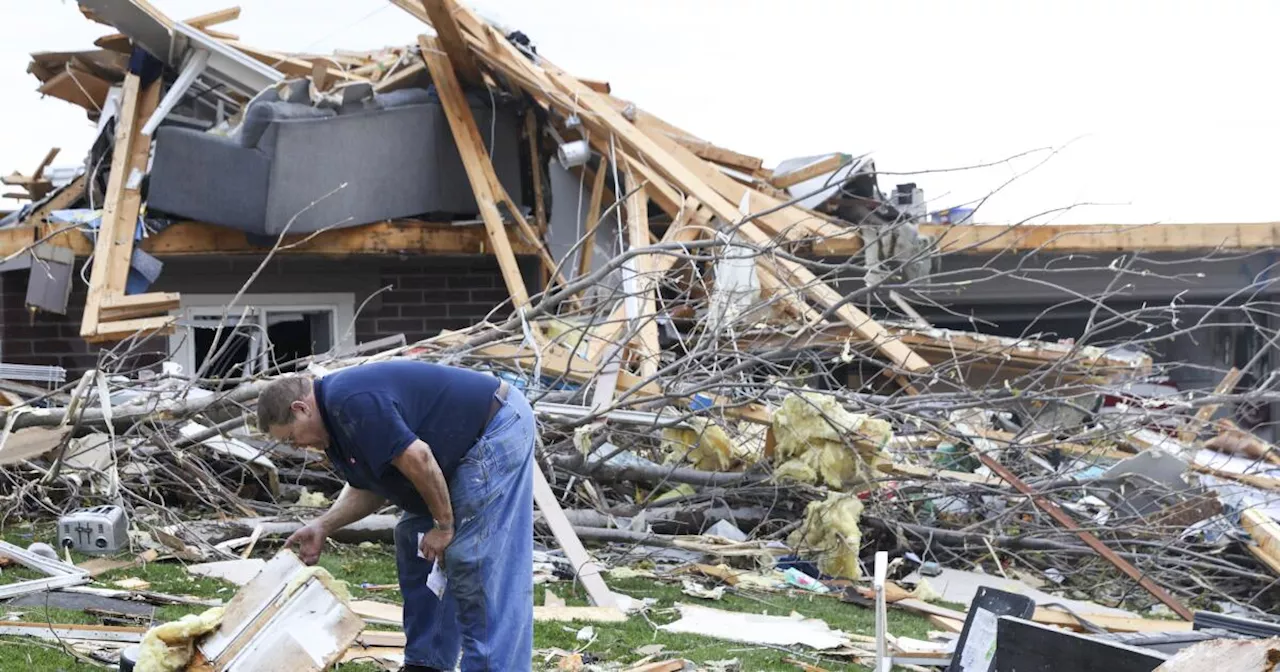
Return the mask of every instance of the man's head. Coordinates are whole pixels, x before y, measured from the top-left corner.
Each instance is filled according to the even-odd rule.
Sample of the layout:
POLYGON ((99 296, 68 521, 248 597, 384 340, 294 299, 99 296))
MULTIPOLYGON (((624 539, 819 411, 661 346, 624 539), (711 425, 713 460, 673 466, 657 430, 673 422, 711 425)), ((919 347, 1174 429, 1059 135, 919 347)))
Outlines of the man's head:
POLYGON ((295 446, 305 446, 322 449, 328 446, 329 438, 319 411, 314 394, 313 379, 309 376, 300 374, 280 377, 269 383, 259 396, 257 406, 257 422, 259 430, 266 432, 276 440, 295 446))

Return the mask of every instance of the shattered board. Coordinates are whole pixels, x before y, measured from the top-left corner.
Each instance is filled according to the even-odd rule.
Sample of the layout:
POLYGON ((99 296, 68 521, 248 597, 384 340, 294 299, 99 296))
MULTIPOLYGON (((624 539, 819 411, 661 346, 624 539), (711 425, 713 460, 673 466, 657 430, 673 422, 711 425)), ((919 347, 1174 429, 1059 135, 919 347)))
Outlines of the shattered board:
POLYGON ((733 612, 691 605, 679 604, 681 619, 659 627, 660 630, 676 633, 695 634, 724 640, 755 644, 768 644, 782 646, 802 645, 819 650, 833 649, 847 646, 851 643, 844 633, 831 629, 829 625, 820 619, 806 619, 796 614, 786 617, 733 612))

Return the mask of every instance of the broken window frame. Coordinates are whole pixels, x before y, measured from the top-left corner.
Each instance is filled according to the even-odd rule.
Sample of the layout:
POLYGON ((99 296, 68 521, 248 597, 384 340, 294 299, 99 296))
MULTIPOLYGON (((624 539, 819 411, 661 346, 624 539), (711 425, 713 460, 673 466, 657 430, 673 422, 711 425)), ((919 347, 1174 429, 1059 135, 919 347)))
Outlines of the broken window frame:
POLYGON ((285 294, 281 293, 244 294, 229 312, 225 308, 235 296, 230 294, 198 294, 183 292, 180 306, 174 313, 178 318, 178 328, 169 338, 170 359, 180 364, 186 372, 195 373, 203 362, 196 361, 195 325, 216 327, 218 321, 226 314, 227 320, 221 340, 224 344, 230 328, 243 317, 260 325, 260 342, 257 353, 258 361, 238 374, 246 377, 271 366, 269 344, 265 342, 269 316, 281 313, 304 313, 326 311, 332 313, 330 350, 355 346, 354 332, 355 294, 346 292, 285 294))
POLYGON ((0 599, 7 599, 27 594, 88 583, 92 580, 87 570, 36 554, 4 541, 0 541, 0 554, 10 558, 27 568, 47 575, 47 578, 26 580, 0 586, 0 599))

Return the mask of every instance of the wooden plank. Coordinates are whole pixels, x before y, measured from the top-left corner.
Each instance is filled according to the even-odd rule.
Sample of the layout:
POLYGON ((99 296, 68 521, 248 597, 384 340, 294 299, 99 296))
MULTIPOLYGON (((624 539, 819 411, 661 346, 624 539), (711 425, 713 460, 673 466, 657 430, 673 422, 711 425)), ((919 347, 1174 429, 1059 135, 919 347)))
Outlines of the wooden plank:
POLYGON ((563 511, 540 466, 533 470, 533 493, 535 502, 548 526, 573 567, 576 575, 587 591, 591 602, 598 607, 616 607, 616 599, 602 578, 604 567, 590 558, 563 511))
POLYGON ((1083 529, 1066 513, 1054 503, 1041 496, 1034 490, 991 456, 983 452, 977 452, 978 459, 990 469, 1020 492, 1029 497, 1035 505, 1065 528, 1074 532, 1082 541, 1119 570, 1136 581, 1146 590, 1185 620, 1189 621, 1193 620, 1193 614, 1175 597, 1157 584, 1130 563, 1118 555, 1094 535, 1083 529))
POLYGON ((239 18, 241 11, 240 6, 234 6, 210 12, 189 18, 183 22, 188 25, 196 28, 203 29, 229 22, 239 18))
MULTIPOLYGON (((570 622, 574 621, 589 622, 614 623, 626 622, 627 614, 616 607, 584 606, 534 606, 534 621, 539 622, 570 622)), ((371 623, 395 625, 403 625, 403 607, 399 605, 365 600, 354 600, 349 605, 355 613, 371 623)))
POLYGON ((442 48, 444 52, 461 82, 473 87, 483 86, 483 81, 479 69, 463 37, 461 28, 455 16, 458 12, 457 3, 452 0, 420 0, 430 24, 435 30, 437 34, 436 48, 442 48))
POLYGON ((380 80, 374 86, 375 93, 383 93, 393 91, 413 85, 421 77, 426 77, 426 65, 421 62, 414 62, 399 69, 390 75, 380 80))
POLYGON ((611 93, 611 87, 610 83, 606 81, 582 78, 578 78, 582 83, 598 93, 607 94, 611 93))
POLYGON ((534 201, 534 213, 536 226, 540 235, 546 235, 548 223, 543 187, 544 167, 540 151, 539 134, 536 117, 531 110, 525 113, 525 131, 527 138, 531 160, 531 176, 533 181, 534 201))
MULTIPOLYGON (((1208 422, 1220 407, 1219 402, 1202 406, 1178 434, 1179 441, 1186 443, 1192 442, 1201 428, 1208 422)), ((1221 396, 1229 394, 1240 380, 1242 373, 1238 368, 1232 367, 1214 389, 1214 396, 1221 396)))
POLYGON ((780 175, 775 174, 770 181, 773 186, 779 189, 785 189, 805 181, 836 170, 850 162, 852 157, 842 154, 833 154, 825 158, 794 171, 780 175))
POLYGON ((530 301, 496 203, 500 200, 507 204, 509 213, 533 244, 537 245, 542 263, 554 271, 556 264, 537 236, 512 203, 499 181, 486 151, 483 140, 464 94, 447 57, 438 48, 436 41, 425 35, 419 37, 424 59, 437 90, 476 199, 508 289, 517 307, 525 307, 530 301))
MULTIPOLYGON (((100 226, 94 248, 94 260, 81 328, 81 336, 85 338, 94 336, 98 330, 100 304, 106 295, 122 292, 124 287, 115 292, 111 286, 111 263, 117 258, 112 249, 117 245, 116 228, 124 228, 128 234, 130 249, 138 215, 139 200, 136 189, 129 195, 125 187, 134 157, 134 147, 141 121, 151 112, 140 114, 142 95, 138 76, 131 73, 124 79, 115 135, 115 142, 100 226)), ((158 83, 148 87, 158 93, 158 83)))
POLYGON ((128 316, 144 316, 167 312, 178 308, 180 304, 180 294, 173 292, 151 292, 142 294, 128 295, 113 295, 105 297, 101 307, 104 319, 118 320, 124 319, 128 316))
MULTIPOLYGON (((935 238, 940 252, 956 254, 987 254, 1007 251, 1078 252, 1174 252, 1221 249, 1228 250, 1254 250, 1280 247, 1280 222, 1260 223, 1182 223, 1139 225, 1096 224, 1014 225, 989 224, 957 225, 925 224, 920 227, 921 234, 935 238)), ((849 255, 861 250, 861 241, 833 240, 830 244, 831 254, 849 255)))
MULTIPOLYGON (((485 230, 479 226, 455 226, 410 220, 396 220, 307 234, 286 235, 276 254, 333 256, 423 254, 486 254, 491 252, 485 230)), ((243 231, 204 223, 187 221, 176 223, 141 241, 141 249, 158 257, 217 254, 246 255, 255 256, 264 254, 271 248, 249 240, 243 231)), ((92 244, 74 227, 50 224, 43 226, 23 226, 0 229, 0 259, 30 247, 37 238, 49 237, 48 244, 72 249, 77 257, 87 257, 93 252, 92 244)), ((49 207, 34 211, 26 218, 29 222, 51 211, 64 208, 80 198, 80 191, 68 192, 66 200, 59 202, 63 194, 55 196, 49 207)), ((515 254, 528 255, 536 251, 518 237, 512 244, 515 254)))
MULTIPOLYGON (((653 280, 654 271, 650 255, 642 254, 631 259, 630 264, 636 273, 634 290, 639 293, 634 302, 624 301, 624 307, 630 303, 638 308, 638 313, 627 316, 633 328, 638 328, 640 346, 637 353, 639 357, 639 367, 642 377, 656 376, 660 354, 655 291, 653 280)), ((645 189, 637 183, 633 172, 627 169, 624 173, 626 192, 626 211, 629 246, 632 251, 649 247, 648 199, 645 189)))
POLYGON ((1254 508, 1249 508, 1241 514, 1241 526, 1251 536, 1253 543, 1246 547, 1256 558, 1264 564, 1274 573, 1280 576, 1280 526, 1266 514, 1254 508))
POLYGON ((175 325, 176 317, 167 315, 155 317, 107 322, 100 322, 97 326, 97 330, 91 335, 82 335, 83 339, 91 343, 112 342, 119 341, 134 335, 149 335, 156 334, 165 335, 173 333, 175 325))
POLYGON ((607 169, 606 161, 602 159, 599 168, 595 173, 585 221, 586 230, 580 249, 578 271, 577 277, 582 277, 590 273, 595 246, 594 241, 596 231, 601 222, 601 215, 607 169))

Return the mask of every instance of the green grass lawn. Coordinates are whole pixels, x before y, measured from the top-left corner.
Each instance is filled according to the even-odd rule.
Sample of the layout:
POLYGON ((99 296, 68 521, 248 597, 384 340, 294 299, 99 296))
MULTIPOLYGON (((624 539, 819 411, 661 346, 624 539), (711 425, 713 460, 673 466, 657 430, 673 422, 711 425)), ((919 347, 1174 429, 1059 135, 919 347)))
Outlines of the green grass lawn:
MULTIPOLYGON (((866 669, 829 658, 820 658, 810 651, 791 652, 657 630, 657 626, 677 619, 675 604, 683 602, 727 610, 786 616, 794 610, 808 618, 820 618, 838 630, 865 635, 874 634, 873 611, 818 594, 728 593, 720 600, 703 600, 683 594, 679 584, 640 578, 609 579, 610 588, 638 599, 652 598, 658 601, 645 615, 634 615, 624 624, 591 624, 596 638, 589 643, 577 640, 577 633, 588 623, 535 623, 535 649, 580 651, 589 662, 622 664, 633 663, 645 656, 636 650, 655 643, 664 647, 658 659, 681 657, 699 663, 737 658, 743 670, 800 670, 783 660, 791 656, 830 671, 866 669)), ((400 593, 394 590, 370 592, 359 588, 359 584, 392 584, 396 582, 394 555, 390 546, 359 547, 343 545, 329 548, 320 561, 333 575, 350 583, 354 598, 400 603, 400 593)), ((149 581, 153 592, 228 600, 235 594, 235 586, 216 579, 189 576, 180 563, 165 561, 99 575, 96 585, 110 587, 113 581, 134 577, 149 581)), ((9 637, 3 639, 0 671, 17 670, 78 672, 103 669, 77 660, 53 644, 9 637)), ((100 623, 96 617, 77 610, 13 607, 4 612, 19 612, 27 622, 100 623)), ((926 619, 902 611, 888 612, 892 634, 924 639, 931 627, 926 619)), ((546 586, 571 605, 586 605, 584 595, 571 584, 563 582, 536 587, 536 603, 542 605, 546 586)), ((50 535, 29 526, 11 525, 0 536, 25 548, 33 540, 48 540, 50 535)), ((196 606, 156 606, 155 618, 164 622, 204 609, 196 606)), ((37 577, 36 573, 18 566, 0 570, 0 584, 37 577)), ((253 555, 269 559, 279 546, 261 542, 253 555)), ((340 666, 343 672, 363 672, 381 669, 370 664, 340 666)), ((543 667, 554 670, 555 658, 543 667)), ((89 556, 73 556, 78 563, 89 556)))

